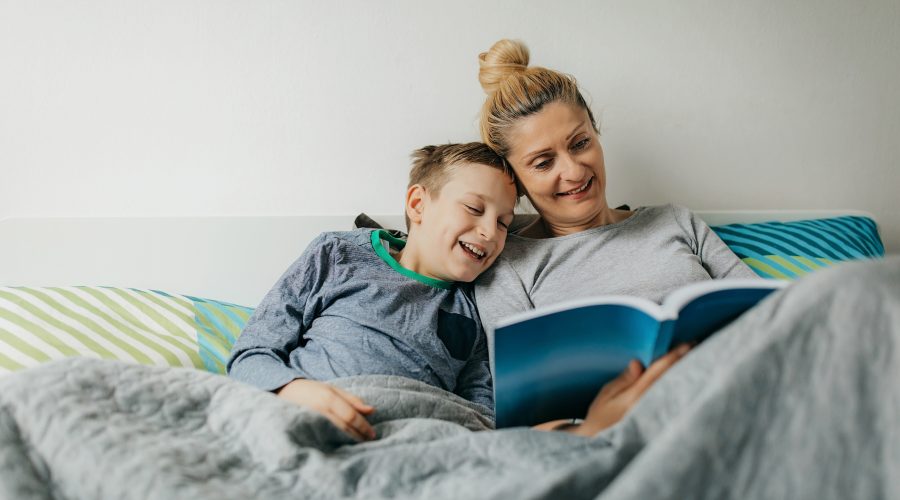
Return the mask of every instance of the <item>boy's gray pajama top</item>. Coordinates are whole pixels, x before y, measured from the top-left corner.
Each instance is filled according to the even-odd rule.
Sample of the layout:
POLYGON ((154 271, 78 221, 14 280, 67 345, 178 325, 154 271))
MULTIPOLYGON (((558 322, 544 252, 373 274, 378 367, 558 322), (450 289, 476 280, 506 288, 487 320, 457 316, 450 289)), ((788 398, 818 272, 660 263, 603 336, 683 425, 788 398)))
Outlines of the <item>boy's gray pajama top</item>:
POLYGON ((335 378, 366 374, 398 375, 418 380, 455 393, 470 401, 494 408, 486 339, 468 286, 431 279, 401 268, 384 246, 385 242, 397 246, 404 244, 384 232, 362 229, 353 231, 324 233, 315 239, 296 262, 288 269, 256 309, 234 346, 227 366, 231 377, 269 391, 277 389, 297 378, 325 381, 335 378))

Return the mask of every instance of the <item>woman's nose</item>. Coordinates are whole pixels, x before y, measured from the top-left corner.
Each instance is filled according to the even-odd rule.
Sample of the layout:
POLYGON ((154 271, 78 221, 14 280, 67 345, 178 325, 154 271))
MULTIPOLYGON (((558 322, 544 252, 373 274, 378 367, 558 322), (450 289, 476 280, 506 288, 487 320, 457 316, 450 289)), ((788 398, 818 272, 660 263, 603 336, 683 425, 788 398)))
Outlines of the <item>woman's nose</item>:
POLYGON ((577 162, 571 155, 561 155, 558 160, 560 168, 560 176, 563 181, 573 181, 580 182, 584 177, 584 167, 577 162))

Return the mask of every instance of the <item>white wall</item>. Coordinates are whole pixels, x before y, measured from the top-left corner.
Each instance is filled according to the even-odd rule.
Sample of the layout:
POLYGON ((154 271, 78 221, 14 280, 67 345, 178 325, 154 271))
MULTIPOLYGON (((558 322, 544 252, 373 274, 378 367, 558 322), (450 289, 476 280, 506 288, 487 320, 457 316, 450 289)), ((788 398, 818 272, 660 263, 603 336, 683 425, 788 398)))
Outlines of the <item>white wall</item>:
POLYGON ((484 96, 477 82, 477 55, 500 37, 523 38, 532 48, 532 62, 576 74, 601 120, 613 203, 649 204, 673 201, 698 209, 853 208, 871 211, 880 221, 889 252, 900 252, 900 140, 900 7, 897 1, 763 1, 648 0, 558 3, 544 1, 460 2, 143 1, 132 0, 0 1, 0 216, 33 215, 315 214, 400 212, 410 151, 423 144, 477 139, 476 118, 484 96))

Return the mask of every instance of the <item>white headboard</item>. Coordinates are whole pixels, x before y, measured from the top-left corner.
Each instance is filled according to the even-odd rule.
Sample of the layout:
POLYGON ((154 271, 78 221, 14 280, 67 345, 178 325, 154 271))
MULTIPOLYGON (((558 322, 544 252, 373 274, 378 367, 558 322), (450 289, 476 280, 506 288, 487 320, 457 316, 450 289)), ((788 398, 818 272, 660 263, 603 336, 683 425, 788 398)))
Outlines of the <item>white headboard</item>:
MULTIPOLYGON (((283 272, 301 253, 309 241, 323 231, 349 230, 355 216, 326 216, 166 217, 157 218, 113 217, 14 217, 0 220, 0 286, 16 285, 37 286, 99 285, 154 289, 221 300, 255 307, 283 272)), ((710 211, 697 213, 712 225, 736 222, 782 221, 850 214, 872 216, 865 212, 840 210, 836 211, 710 211)), ((398 215, 373 215, 374 219, 389 227, 403 227, 403 217, 398 215)))

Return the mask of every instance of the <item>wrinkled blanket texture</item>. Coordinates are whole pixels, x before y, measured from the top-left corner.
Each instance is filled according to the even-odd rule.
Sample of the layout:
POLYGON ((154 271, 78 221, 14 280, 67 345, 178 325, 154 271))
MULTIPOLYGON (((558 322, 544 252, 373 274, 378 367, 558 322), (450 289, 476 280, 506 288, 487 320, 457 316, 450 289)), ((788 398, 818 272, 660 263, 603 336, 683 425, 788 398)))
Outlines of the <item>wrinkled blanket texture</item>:
POLYGON ((645 498, 811 498, 900 498, 900 258, 876 262, 848 264, 814 274, 771 297, 696 348, 665 375, 621 422, 591 439, 521 428, 494 431, 477 406, 442 390, 390 375, 355 377, 333 381, 378 408, 371 418, 379 439, 357 445, 320 415, 224 377, 195 370, 138 366, 109 361, 69 359, 0 378, 0 499, 258 498, 645 498))

